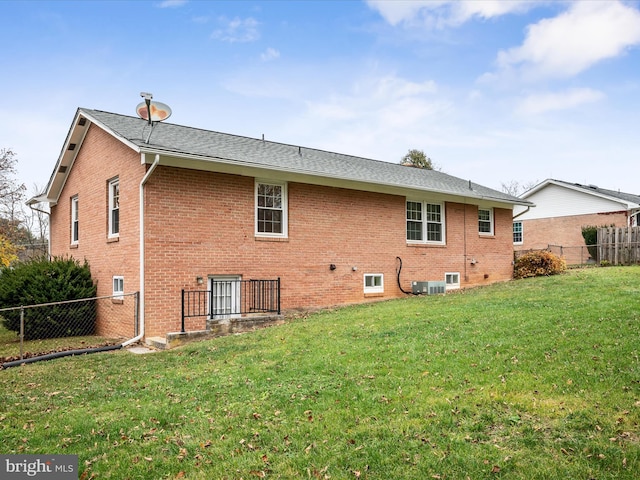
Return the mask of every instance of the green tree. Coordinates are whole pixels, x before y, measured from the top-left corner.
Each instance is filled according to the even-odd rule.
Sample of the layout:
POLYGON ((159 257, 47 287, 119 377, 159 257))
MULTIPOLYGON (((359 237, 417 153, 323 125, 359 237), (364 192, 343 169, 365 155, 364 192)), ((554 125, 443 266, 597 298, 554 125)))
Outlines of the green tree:
POLYGON ((407 154, 402 157, 400 164, 408 166, 430 170, 434 170, 434 165, 431 159, 421 150, 414 149, 410 149, 407 154))

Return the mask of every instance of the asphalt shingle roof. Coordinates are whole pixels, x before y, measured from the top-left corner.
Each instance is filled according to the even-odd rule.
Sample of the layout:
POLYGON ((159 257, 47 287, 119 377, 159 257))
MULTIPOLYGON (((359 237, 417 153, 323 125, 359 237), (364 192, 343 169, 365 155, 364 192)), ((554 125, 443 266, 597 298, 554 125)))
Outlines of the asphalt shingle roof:
POLYGON ((631 203, 640 204, 640 195, 631 194, 618 191, 601 188, 595 185, 584 185, 577 183, 571 183, 560 180, 553 180, 566 185, 577 187, 589 192, 593 192, 613 198, 616 198, 631 203))
POLYGON ((168 154, 178 157, 183 156, 196 157, 213 161, 222 160, 243 165, 304 174, 315 176, 429 191, 472 198, 492 200, 509 204, 531 204, 527 201, 507 194, 442 172, 408 167, 393 163, 292 145, 217 132, 163 122, 157 123, 151 128, 146 120, 135 117, 88 109, 79 109, 79 113, 100 124, 115 135, 135 145, 142 151, 168 154))

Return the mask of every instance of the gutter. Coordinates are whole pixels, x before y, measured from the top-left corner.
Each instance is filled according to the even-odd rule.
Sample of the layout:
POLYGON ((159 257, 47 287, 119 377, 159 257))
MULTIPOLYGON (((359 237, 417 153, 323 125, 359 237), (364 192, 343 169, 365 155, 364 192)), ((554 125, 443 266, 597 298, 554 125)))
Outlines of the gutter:
POLYGON ((144 238, 145 231, 144 224, 144 187, 153 172, 160 162, 160 155, 156 153, 155 159, 151 166, 142 179, 139 186, 140 202, 139 208, 140 216, 139 226, 140 226, 140 250, 139 258, 140 300, 139 306, 140 330, 137 336, 122 343, 123 348, 129 345, 137 342, 143 338, 145 334, 145 268, 144 257, 145 259, 144 238))
MULTIPOLYGON (((417 185, 400 184, 387 181, 376 181, 350 176, 342 176, 334 175, 329 172, 303 168, 284 168, 278 165, 266 164, 237 159, 189 153, 168 148, 164 149, 160 147, 140 146, 139 151, 143 154, 161 154, 178 159, 183 159, 195 162, 202 162, 206 165, 218 164, 233 167, 239 167, 277 173, 280 179, 289 175, 295 176, 300 175, 317 179, 344 182, 374 187, 373 189, 348 187, 357 190, 373 192, 381 192, 376 187, 383 187, 403 191, 398 195, 404 195, 407 189, 423 192, 433 193, 449 197, 467 198, 479 200, 491 201, 501 204, 529 206, 533 204, 529 201, 520 199, 516 202, 504 198, 483 194, 475 190, 453 190, 417 185)), ((394 163, 378 160, 364 159, 376 162, 387 163, 394 166, 394 163)), ((316 182, 312 184, 327 186, 330 184, 323 182, 316 182)), ((218 170, 201 169, 208 171, 224 171, 218 170)), ((256 173, 255 177, 265 176, 256 173)))

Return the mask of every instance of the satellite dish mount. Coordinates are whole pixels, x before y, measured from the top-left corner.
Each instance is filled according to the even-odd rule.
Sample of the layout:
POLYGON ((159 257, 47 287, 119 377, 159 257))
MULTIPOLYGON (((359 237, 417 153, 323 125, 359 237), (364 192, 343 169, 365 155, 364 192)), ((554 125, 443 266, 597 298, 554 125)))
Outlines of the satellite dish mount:
POLYGON ((143 97, 147 108, 147 113, 148 123, 150 124, 152 123, 151 116, 151 100, 154 96, 150 93, 146 92, 141 92, 139 96, 143 97))

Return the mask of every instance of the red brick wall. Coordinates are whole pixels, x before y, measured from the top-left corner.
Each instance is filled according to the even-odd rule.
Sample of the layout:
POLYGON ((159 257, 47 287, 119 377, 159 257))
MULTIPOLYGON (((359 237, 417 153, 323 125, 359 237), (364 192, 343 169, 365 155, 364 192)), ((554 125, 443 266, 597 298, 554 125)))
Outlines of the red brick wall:
MULTIPOLYGON (((51 209, 51 253, 56 256, 72 256, 81 262, 88 260, 92 277, 96 281, 98 296, 107 296, 113 293, 112 276, 124 276, 125 293, 139 291, 139 229, 138 225, 139 211, 139 182, 145 170, 140 163, 140 156, 99 128, 91 125, 71 170, 69 177, 62 191, 58 204, 51 209), (120 237, 115 241, 108 239, 108 180, 119 176, 120 184, 120 237), (70 198, 78 194, 79 241, 76 247, 71 245, 70 215, 71 211, 70 198)), ((114 333, 129 336, 133 331, 133 318, 122 319, 123 315, 99 315, 98 333, 114 333), (119 319, 114 323, 113 318, 119 319)), ((114 303, 112 309, 132 310, 128 300, 123 303, 114 303)), ((104 305, 103 300, 97 305, 104 305)))
MULTIPOLYGON (((458 272, 463 287, 507 280, 512 277, 512 212, 508 209, 494 209, 495 235, 487 238, 478 234, 477 206, 454 203, 445 203, 447 246, 406 245, 405 197, 296 183, 288 183, 288 239, 256 238, 254 232, 254 178, 160 166, 153 172, 145 188, 145 253, 146 273, 145 316, 147 337, 180 330, 181 289, 204 289, 196 283, 196 277, 214 275, 240 275, 245 279, 282 278, 282 309, 308 309, 404 296, 396 283, 397 256, 403 258, 402 287, 410 292, 410 281, 444 280, 444 272, 458 272), (364 273, 384 274, 384 294, 364 296, 364 273)), ((98 128, 91 126, 51 219, 52 253, 88 260, 100 295, 111 295, 113 275, 124 275, 126 293, 139 290, 139 184, 145 170, 137 154, 98 128), (107 181, 116 176, 120 177, 120 237, 116 243, 107 240, 107 181), (80 242, 76 249, 70 246, 70 198, 77 193, 79 197, 80 242)), ((202 329, 205 321, 198 319, 187 324, 187 329, 202 329)))
POLYGON ((582 226, 627 226, 627 217, 625 212, 614 212, 612 213, 580 215, 539 219, 523 220, 523 244, 514 246, 515 251, 545 249, 550 245, 554 246, 550 249, 555 253, 561 254, 569 264, 587 263, 589 256, 582 233, 582 226))
MULTIPOLYGON (((180 317, 180 289, 199 289, 195 277, 213 275, 240 275, 244 278, 282 278, 282 309, 311 308, 402 296, 396 279, 397 255, 403 259, 402 283, 404 290, 411 290, 410 280, 444 280, 444 272, 459 272, 463 286, 506 280, 512 277, 511 210, 495 209, 496 235, 491 237, 478 236, 477 206, 446 203, 447 246, 408 246, 405 239, 405 197, 294 183, 288 184, 288 239, 261 239, 254 236, 254 179, 247 177, 159 167, 148 181, 145 207, 147 214, 147 289, 146 314, 148 335, 178 330, 180 317), (365 296, 363 284, 364 273, 384 274, 384 296, 365 296), (464 247, 466 214, 466 253, 464 247), (336 265, 336 270, 330 270, 330 264, 336 265)), ((194 324, 186 328, 199 328, 194 324)))

